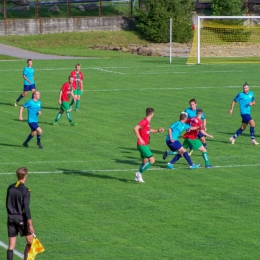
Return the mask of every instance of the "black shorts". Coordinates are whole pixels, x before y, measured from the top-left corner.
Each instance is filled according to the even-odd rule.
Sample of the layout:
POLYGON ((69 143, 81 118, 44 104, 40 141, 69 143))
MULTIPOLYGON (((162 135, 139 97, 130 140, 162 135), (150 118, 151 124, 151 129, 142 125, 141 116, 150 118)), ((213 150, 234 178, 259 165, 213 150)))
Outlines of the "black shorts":
POLYGON ((7 225, 8 229, 8 237, 16 237, 18 234, 19 231, 21 237, 31 235, 29 228, 28 222, 25 216, 21 215, 8 215, 7 225))

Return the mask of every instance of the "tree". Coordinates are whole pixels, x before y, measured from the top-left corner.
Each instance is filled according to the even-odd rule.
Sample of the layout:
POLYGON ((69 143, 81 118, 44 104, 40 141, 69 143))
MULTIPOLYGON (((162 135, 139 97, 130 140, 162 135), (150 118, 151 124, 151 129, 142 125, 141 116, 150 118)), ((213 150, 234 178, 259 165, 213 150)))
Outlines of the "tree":
POLYGON ((243 6, 243 0, 221 0, 213 0, 212 3, 213 15, 218 16, 239 16, 243 14, 244 13, 243 6))
POLYGON ((182 43, 191 40, 192 36, 192 11, 194 8, 194 4, 193 0, 142 0, 142 8, 137 8, 137 15, 135 18, 137 28, 144 37, 149 40, 156 42, 169 42, 169 19, 173 17, 173 41, 182 43))

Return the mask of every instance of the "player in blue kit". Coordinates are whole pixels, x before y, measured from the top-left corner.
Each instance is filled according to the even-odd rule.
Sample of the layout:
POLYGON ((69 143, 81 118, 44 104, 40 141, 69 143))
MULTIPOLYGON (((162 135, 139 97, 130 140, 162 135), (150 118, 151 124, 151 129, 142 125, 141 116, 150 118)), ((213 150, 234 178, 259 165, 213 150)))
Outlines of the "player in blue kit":
MULTIPOLYGON (((28 59, 27 62, 27 68, 26 66, 23 70, 24 88, 23 92, 17 99, 14 104, 14 106, 17 106, 19 101, 24 97, 27 95, 28 91, 31 91, 32 93, 33 94, 36 89, 35 83, 34 80, 34 68, 32 67, 33 61, 32 63, 32 59, 28 59)), ((33 99, 33 96, 32 97, 33 99)))
POLYGON ((43 147, 41 141, 42 130, 38 125, 38 115, 41 114, 41 103, 39 99, 40 97, 40 93, 39 91, 35 91, 33 95, 33 99, 32 99, 28 101, 20 107, 19 120, 23 121, 23 117, 22 115, 24 108, 27 108, 28 112, 28 119, 27 119, 29 127, 31 128, 31 132, 23 144, 24 147, 29 147, 28 144, 28 143, 36 134, 37 132, 37 145, 41 150, 43 147))
MULTIPOLYGON (((189 101, 190 107, 186 109, 185 109, 184 113, 185 111, 188 115, 188 119, 192 118, 197 116, 197 112, 199 108, 197 106, 196 98, 195 100, 194 98, 189 101)), ((204 147, 207 148, 205 136, 199 131, 197 136, 201 141, 204 147)), ((201 119, 205 129, 205 131, 207 131, 206 126, 206 118, 204 112, 202 113, 201 119)), ((192 147, 190 147, 190 151, 189 155, 191 155, 193 151, 192 147)))
POLYGON ((246 82, 243 86, 243 92, 238 93, 236 97, 234 99, 231 104, 231 107, 228 114, 232 114, 234 106, 236 102, 239 102, 240 108, 240 112, 242 119, 242 124, 240 128, 237 131, 230 139, 230 144, 234 144, 237 137, 242 134, 242 133, 246 128, 249 123, 250 127, 250 130, 251 142, 254 146, 260 144, 255 140, 254 131, 255 123, 251 116, 251 106, 255 105, 254 93, 251 91, 249 91, 249 86, 246 82))
POLYGON ((167 162, 167 167, 170 169, 174 169, 173 164, 178 161, 181 157, 184 157, 187 161, 190 166, 190 169, 194 169, 199 167, 201 165, 197 164, 193 164, 189 155, 186 150, 178 140, 178 138, 180 135, 182 131, 190 129, 191 130, 196 130, 200 128, 201 127, 197 126, 192 127, 188 124, 186 124, 187 118, 187 114, 183 111, 180 115, 180 120, 174 123, 170 126, 168 130, 168 134, 166 138, 166 143, 170 150, 165 152, 163 156, 163 159, 167 159, 166 158, 170 153, 170 151, 173 152, 178 152, 178 153, 168 164, 167 162))

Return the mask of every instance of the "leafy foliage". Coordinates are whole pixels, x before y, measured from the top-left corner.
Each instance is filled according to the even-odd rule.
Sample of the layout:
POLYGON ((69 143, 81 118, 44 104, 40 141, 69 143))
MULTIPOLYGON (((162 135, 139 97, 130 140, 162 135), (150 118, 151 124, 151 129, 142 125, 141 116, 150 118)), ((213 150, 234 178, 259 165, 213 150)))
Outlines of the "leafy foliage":
POLYGON ((145 2, 145 11, 142 5, 142 9, 137 9, 136 26, 143 36, 148 39, 155 42, 169 42, 169 19, 173 17, 173 41, 182 43, 187 42, 191 39, 192 35, 192 16, 193 4, 192 0, 148 0, 141 2, 144 4, 145 2))
POLYGON ((241 0, 230 0, 226 1, 220 0, 214 0, 212 1, 213 15, 220 16, 238 16, 243 14, 243 1, 241 0))

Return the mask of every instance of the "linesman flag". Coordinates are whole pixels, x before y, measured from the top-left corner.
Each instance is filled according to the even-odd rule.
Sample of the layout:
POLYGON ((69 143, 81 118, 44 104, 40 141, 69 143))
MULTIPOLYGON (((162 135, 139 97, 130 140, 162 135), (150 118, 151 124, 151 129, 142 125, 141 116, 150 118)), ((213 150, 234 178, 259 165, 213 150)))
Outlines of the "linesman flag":
POLYGON ((36 236, 34 233, 34 238, 27 256, 27 260, 34 260, 37 254, 43 252, 45 249, 44 248, 37 237, 36 236))

